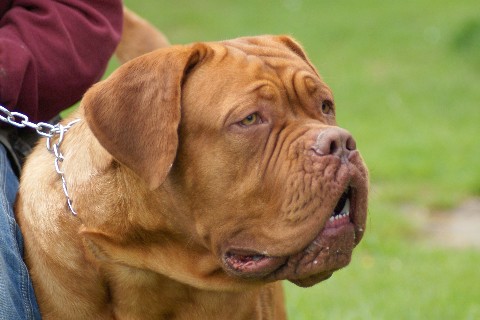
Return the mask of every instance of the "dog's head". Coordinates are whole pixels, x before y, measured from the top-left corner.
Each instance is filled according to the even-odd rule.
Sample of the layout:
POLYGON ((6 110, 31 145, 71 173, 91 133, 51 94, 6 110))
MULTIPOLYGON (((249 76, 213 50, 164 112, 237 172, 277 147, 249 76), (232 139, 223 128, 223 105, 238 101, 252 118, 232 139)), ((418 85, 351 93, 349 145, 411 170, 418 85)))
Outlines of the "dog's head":
MULTIPOLYGON (((154 228, 141 227, 130 220, 131 228, 123 228, 123 233, 144 231, 150 235, 142 240, 146 247, 149 242, 185 243, 175 248, 192 257, 184 264, 175 265, 180 279, 198 286, 209 285, 204 279, 220 274, 234 282, 259 282, 287 279, 301 286, 309 286, 327 278, 336 270, 348 264, 353 250, 363 236, 366 221, 368 174, 352 136, 345 130, 338 127, 335 118, 336 109, 331 91, 322 80, 302 49, 295 41, 287 37, 262 36, 215 43, 203 43, 162 49, 135 59, 124 65, 109 78, 96 86, 87 93, 82 104, 88 125, 100 143, 120 165, 134 173, 145 187, 145 201, 156 203, 158 208, 149 204, 146 214, 162 222, 162 236, 156 237, 154 228), (188 275, 194 273, 196 263, 206 265, 204 274, 192 280, 188 275), (166 228, 173 240, 164 241, 166 228)), ((155 251, 144 250, 141 266, 159 271, 153 264, 166 258, 153 258, 155 251)))

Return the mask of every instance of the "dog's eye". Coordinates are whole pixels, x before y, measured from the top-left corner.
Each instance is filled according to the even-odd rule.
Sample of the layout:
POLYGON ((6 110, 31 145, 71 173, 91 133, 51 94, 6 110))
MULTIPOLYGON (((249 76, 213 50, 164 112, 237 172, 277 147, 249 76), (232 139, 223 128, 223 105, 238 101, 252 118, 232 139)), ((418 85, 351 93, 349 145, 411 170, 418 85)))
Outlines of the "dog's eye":
POLYGON ((243 126, 249 126, 260 123, 261 122, 260 117, 257 113, 253 113, 249 115, 239 122, 243 126))
POLYGON ((321 108, 323 114, 330 115, 334 114, 334 106, 332 101, 328 100, 324 100, 322 103, 321 108))

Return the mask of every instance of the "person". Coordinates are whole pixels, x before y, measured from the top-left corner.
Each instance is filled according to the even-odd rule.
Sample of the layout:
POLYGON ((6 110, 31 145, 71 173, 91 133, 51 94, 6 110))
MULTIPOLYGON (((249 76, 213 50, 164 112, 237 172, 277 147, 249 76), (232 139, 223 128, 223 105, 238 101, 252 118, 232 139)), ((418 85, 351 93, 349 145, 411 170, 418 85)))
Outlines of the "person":
MULTIPOLYGON (((101 77, 111 56, 120 40, 122 25, 122 0, 2 0, 0 4, 0 105, 11 111, 16 111, 27 115, 32 122, 47 121, 80 99, 84 92, 101 77)), ((18 180, 11 162, 10 146, 5 141, 0 146, 0 319, 40 319, 41 317, 27 269, 23 261, 23 242, 22 235, 14 217, 13 206, 18 186, 18 180)), ((9 124, 1 123, 0 128, 9 131, 9 124)), ((21 132, 15 131, 15 135, 21 135, 21 132)))

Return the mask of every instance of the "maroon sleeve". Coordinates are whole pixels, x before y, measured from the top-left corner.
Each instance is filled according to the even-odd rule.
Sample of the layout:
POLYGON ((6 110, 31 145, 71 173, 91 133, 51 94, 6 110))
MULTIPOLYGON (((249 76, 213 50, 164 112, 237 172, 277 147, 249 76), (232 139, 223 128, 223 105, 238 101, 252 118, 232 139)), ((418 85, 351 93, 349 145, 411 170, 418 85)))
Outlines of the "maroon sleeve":
POLYGON ((101 77, 112 54, 120 38, 122 23, 122 0, 13 0, 11 8, 0 18, 0 103, 11 110, 23 112, 33 121, 48 120, 62 110, 78 101, 86 90, 90 86, 101 77))

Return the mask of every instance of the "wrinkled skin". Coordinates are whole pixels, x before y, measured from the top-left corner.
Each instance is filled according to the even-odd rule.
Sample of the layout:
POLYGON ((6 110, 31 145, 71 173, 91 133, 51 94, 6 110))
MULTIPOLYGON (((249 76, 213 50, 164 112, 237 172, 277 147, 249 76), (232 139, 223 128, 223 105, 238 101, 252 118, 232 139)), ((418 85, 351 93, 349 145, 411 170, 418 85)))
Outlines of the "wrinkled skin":
POLYGON ((163 49, 136 59, 124 65, 107 80, 93 87, 86 95, 77 116, 85 120, 71 128, 62 146, 65 157, 63 167, 79 218, 69 216, 57 177, 52 175, 51 159, 45 150, 37 148, 26 166, 17 211, 26 240, 26 257, 43 314, 71 319, 88 317, 128 319, 170 318, 187 319, 284 319, 282 292, 276 280, 289 280, 301 286, 310 286, 330 277, 332 273, 348 264, 353 250, 364 234, 367 204, 368 174, 353 138, 347 131, 336 127, 334 97, 296 42, 289 38, 265 36, 163 49), (346 208, 341 198, 349 201, 350 215, 334 222, 330 219, 335 207, 346 208), (40 198, 27 197, 38 184, 52 186, 52 191, 40 198), (64 308, 74 299, 76 309, 64 308))

